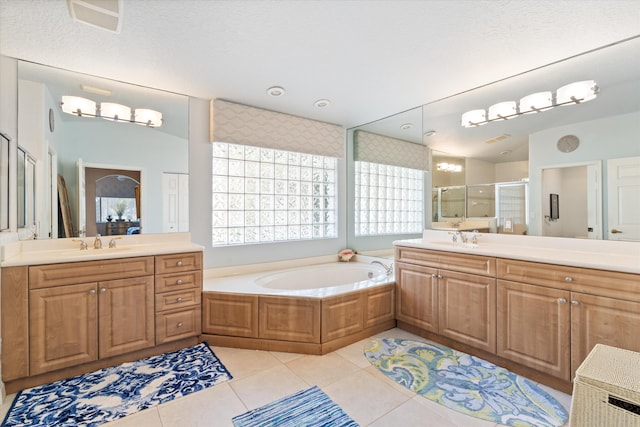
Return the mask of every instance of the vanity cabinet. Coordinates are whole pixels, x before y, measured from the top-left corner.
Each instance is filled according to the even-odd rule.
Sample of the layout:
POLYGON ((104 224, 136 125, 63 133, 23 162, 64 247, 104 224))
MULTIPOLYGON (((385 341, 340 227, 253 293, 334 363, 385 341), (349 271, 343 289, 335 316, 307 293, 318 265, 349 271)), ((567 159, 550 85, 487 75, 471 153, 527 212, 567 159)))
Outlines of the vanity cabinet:
POLYGON ((505 259, 498 259, 498 355, 535 368, 566 380, 573 378, 576 370, 592 349, 598 343, 640 352, 640 339, 637 332, 640 328, 640 282, 638 275, 616 272, 505 259))
POLYGON ((396 253, 397 259, 402 262, 396 262, 397 298, 396 316, 398 320, 483 350, 494 352, 496 344, 495 325, 496 313, 495 309, 496 279, 492 276, 495 271, 495 259, 487 257, 399 247, 396 253))
POLYGON ((197 343, 201 328, 202 252, 189 252, 166 255, 148 255, 125 258, 2 267, 1 273, 2 355, 2 378, 9 392, 147 356, 174 350, 197 343))
POLYGON ((198 252, 155 256, 155 268, 156 272, 155 287, 156 315, 155 319, 156 335, 156 343, 158 344, 174 341, 193 336, 198 336, 201 332, 201 306, 202 284, 202 253, 198 252))

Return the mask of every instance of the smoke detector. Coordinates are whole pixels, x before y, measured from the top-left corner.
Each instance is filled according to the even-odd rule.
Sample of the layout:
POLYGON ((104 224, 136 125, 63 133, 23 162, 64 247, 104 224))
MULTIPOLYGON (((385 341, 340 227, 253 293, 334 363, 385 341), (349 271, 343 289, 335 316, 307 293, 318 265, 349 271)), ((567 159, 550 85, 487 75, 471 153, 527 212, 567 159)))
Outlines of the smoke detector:
POLYGON ((67 0, 67 4, 70 15, 74 21, 83 23, 93 27, 120 34, 122 21, 123 4, 123 0, 67 0))

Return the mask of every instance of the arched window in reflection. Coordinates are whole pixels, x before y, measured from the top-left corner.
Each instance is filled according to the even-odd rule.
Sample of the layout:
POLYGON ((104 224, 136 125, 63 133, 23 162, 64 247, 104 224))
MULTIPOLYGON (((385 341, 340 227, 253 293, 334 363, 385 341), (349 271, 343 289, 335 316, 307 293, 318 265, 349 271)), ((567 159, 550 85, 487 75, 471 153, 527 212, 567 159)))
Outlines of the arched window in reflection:
MULTIPOLYGON (((87 202, 87 218, 95 218, 95 232, 104 235, 131 234, 139 230, 139 223, 141 215, 139 208, 140 171, 114 170, 95 168, 85 168, 87 200, 95 200, 94 206, 87 202), (95 192, 93 197, 88 197, 91 192, 95 192)), ((87 223, 88 235, 92 235, 89 229, 91 224, 87 223)))

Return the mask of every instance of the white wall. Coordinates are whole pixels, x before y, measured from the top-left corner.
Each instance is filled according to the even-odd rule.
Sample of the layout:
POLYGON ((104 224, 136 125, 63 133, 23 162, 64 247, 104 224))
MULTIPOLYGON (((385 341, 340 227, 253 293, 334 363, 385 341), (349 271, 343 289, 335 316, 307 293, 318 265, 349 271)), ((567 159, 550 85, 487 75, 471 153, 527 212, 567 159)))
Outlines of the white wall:
POLYGON ((541 235, 557 237, 587 237, 588 222, 587 217, 587 166, 545 169, 543 173, 541 203, 543 216, 550 216, 550 194, 559 194, 559 219, 552 221, 546 218, 543 222, 541 235))
POLYGON ((564 166, 576 166, 595 161, 602 161, 603 217, 602 224, 607 224, 607 177, 606 159, 640 156, 640 112, 633 113, 559 127, 532 134, 529 139, 529 196, 530 234, 541 235, 542 220, 543 210, 539 202, 541 195, 541 172, 544 168, 564 166), (569 134, 577 136, 580 140, 580 145, 577 150, 570 153, 564 153, 557 150, 556 145, 558 138, 569 134))

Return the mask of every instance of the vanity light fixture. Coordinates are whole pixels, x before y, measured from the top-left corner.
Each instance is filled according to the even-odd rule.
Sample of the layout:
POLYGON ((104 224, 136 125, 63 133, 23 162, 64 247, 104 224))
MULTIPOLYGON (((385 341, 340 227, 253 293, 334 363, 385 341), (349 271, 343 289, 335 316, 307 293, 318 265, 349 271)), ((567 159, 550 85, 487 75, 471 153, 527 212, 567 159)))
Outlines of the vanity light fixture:
POLYGON ((569 105, 576 103, 586 102, 596 98, 598 91, 598 87, 594 80, 588 80, 586 81, 575 82, 559 88, 556 93, 556 102, 560 105, 569 105))
POLYGON ((462 171, 462 167, 463 166, 445 162, 442 162, 437 164, 437 170, 440 171, 456 173, 462 171))
POLYGON ((470 110, 462 115, 461 125, 464 127, 473 127, 482 125, 490 122, 509 119, 521 116, 527 114, 536 113, 549 110, 556 106, 573 105, 589 101, 596 98, 599 92, 599 88, 594 80, 587 80, 585 81, 576 82, 560 87, 556 92, 554 101, 552 92, 548 91, 540 92, 528 95, 522 98, 518 104, 514 101, 500 102, 489 107, 488 113, 483 109, 470 110))
POLYGON ((284 88, 279 86, 272 86, 267 89, 267 94, 273 97, 278 97, 282 96, 286 93, 284 88))
POLYGON ((135 109, 134 116, 134 123, 144 126, 155 127, 160 127, 162 124, 162 113, 154 110, 148 109, 135 109))
POLYGON ((553 94, 549 91, 548 91, 531 94, 526 96, 521 99, 519 105, 519 110, 521 114, 528 114, 535 113, 548 110, 553 108, 553 94))
POLYGON ((489 107, 488 112, 488 121, 502 120, 506 120, 514 117, 517 113, 517 105, 515 101, 505 101, 493 105, 489 107))
POLYGON ((107 120, 120 121, 131 121, 131 109, 125 105, 114 103, 105 103, 100 103, 100 117, 107 120))
POLYGON ((472 110, 467 112, 462 115, 462 127, 468 127, 479 126, 488 123, 486 116, 486 111, 483 109, 472 110))
POLYGON ((97 108, 95 102, 89 99, 73 96, 62 96, 62 100, 61 105, 63 112, 79 116, 86 116, 95 117, 97 108))
POLYGON ((82 117, 98 117, 113 121, 120 122, 133 123, 149 127, 158 127, 162 126, 163 120, 163 116, 161 112, 149 109, 136 109, 132 116, 131 108, 125 105, 114 103, 105 102, 98 104, 94 101, 85 98, 73 96, 62 96, 61 105, 62 112, 82 117))

